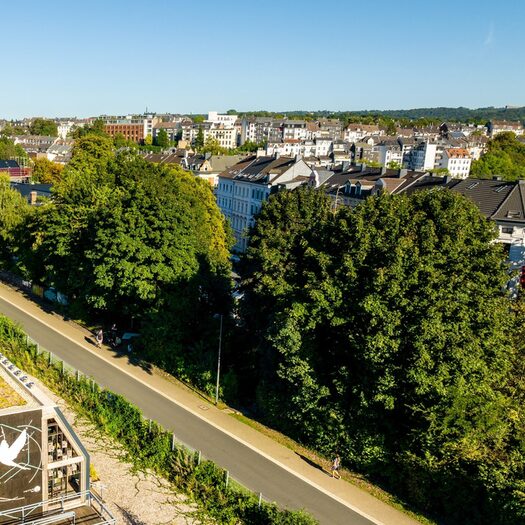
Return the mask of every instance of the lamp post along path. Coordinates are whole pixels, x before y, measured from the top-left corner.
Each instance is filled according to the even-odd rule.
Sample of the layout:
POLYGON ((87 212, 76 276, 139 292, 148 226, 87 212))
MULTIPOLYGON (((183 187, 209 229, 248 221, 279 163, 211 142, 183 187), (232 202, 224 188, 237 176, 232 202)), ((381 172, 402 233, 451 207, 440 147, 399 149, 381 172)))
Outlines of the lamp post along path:
POLYGON ((215 400, 215 404, 218 404, 219 390, 220 373, 221 351, 222 336, 223 320, 223 316, 221 313, 220 317, 220 321, 219 342, 218 351, 217 372, 216 385, 215 400))

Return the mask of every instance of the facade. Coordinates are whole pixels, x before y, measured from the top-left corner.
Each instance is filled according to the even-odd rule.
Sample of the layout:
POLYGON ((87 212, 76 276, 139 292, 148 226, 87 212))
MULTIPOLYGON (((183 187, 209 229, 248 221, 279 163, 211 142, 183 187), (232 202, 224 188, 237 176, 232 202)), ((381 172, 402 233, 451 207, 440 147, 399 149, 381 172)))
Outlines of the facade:
POLYGON ((409 160, 406 167, 409 169, 419 171, 427 171, 435 168, 436 166, 437 145, 426 141, 421 141, 410 151, 409 160))
POLYGON ((523 125, 519 122, 497 121, 490 121, 488 125, 488 133, 491 138, 495 137, 497 134, 505 132, 512 132, 519 136, 524 135, 525 131, 523 125))
POLYGON ((307 183, 312 173, 311 169, 303 160, 290 157, 260 156, 261 157, 251 156, 221 173, 218 177, 218 185, 216 191, 217 202, 222 212, 229 221, 234 232, 236 243, 234 249, 239 252, 244 252, 247 247, 247 231, 254 223, 254 217, 260 210, 263 202, 268 199, 271 193, 283 189, 292 189, 302 184, 307 183))
POLYGON ((89 455, 60 410, 34 383, 32 379, 14 366, 4 355, 0 354, 0 389, 4 402, 0 411, 0 524, 20 524, 35 520, 49 523, 53 514, 52 523, 75 522, 96 523, 100 525, 114 524, 115 520, 99 499, 90 490, 89 455))
POLYGON ((149 115, 145 116, 137 117, 128 116, 124 117, 119 117, 112 119, 106 119, 104 128, 106 133, 113 137, 118 134, 122 134, 125 138, 127 140, 138 143, 142 143, 149 136, 153 137, 153 132, 154 126, 161 120, 156 117, 149 115))
POLYGON ((181 132, 181 127, 179 122, 158 122, 153 126, 152 133, 153 140, 155 140, 162 128, 167 134, 169 142, 176 142, 177 138, 181 132))
POLYGON ((380 136, 385 134, 377 125, 355 124, 348 124, 344 131, 343 135, 344 139, 348 142, 357 142, 361 141, 364 137, 371 136, 380 136))
POLYGON ((306 121, 302 120, 285 120, 282 125, 282 140, 306 140, 311 138, 311 132, 308 130, 306 121))
POLYGON ((444 150, 443 157, 439 163, 439 167, 448 170, 448 172, 452 177, 460 179, 465 179, 468 177, 472 160, 469 152, 463 148, 450 148, 444 150))

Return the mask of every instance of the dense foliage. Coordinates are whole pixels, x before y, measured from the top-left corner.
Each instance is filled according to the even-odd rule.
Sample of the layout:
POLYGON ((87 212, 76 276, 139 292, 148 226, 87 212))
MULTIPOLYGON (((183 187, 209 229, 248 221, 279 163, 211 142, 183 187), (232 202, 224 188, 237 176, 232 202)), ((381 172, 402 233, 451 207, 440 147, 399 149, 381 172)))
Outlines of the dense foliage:
POLYGON ((0 160, 19 159, 26 159, 28 158, 27 154, 23 148, 18 144, 16 144, 6 136, 0 134, 0 160))
POLYGON ((440 515, 454 523, 518 524, 525 519, 523 466, 525 441, 523 422, 523 382, 520 371, 523 353, 512 344, 513 319, 503 290, 508 277, 501 248, 492 242, 495 232, 473 203, 452 192, 419 193, 411 197, 383 195, 371 198, 353 211, 345 207, 334 213, 328 198, 313 190, 302 189, 273 196, 263 208, 253 231, 247 257, 243 319, 253 347, 252 362, 258 373, 252 378, 261 415, 272 424, 328 454, 339 452, 348 464, 385 483, 421 509, 440 515))
POLYGON ((491 178, 495 175, 501 176, 503 180, 512 181, 525 178, 525 143, 519 141, 513 132, 507 132, 496 135, 496 137, 488 142, 487 152, 478 160, 474 161, 471 168, 470 176, 477 178, 491 178))
POLYGON ((20 193, 10 187, 10 180, 8 175, 0 174, 0 268, 12 268, 14 259, 18 253, 19 228, 23 225, 30 212, 30 208, 26 200, 22 197, 20 193))
POLYGON ((315 120, 321 118, 338 118, 347 122, 361 121, 360 119, 371 119, 362 121, 370 123, 379 119, 392 119, 407 124, 420 122, 426 125, 431 123, 438 124, 445 121, 466 122, 484 125, 490 120, 525 121, 525 107, 509 108, 501 108, 491 107, 472 109, 464 107, 453 108, 449 107, 434 107, 430 108, 422 108, 395 110, 368 110, 346 111, 290 111, 279 113, 264 111, 242 112, 240 115, 282 118, 286 115, 289 118, 305 118, 309 120, 315 120))
POLYGON ((128 150, 115 156, 111 139, 101 134, 90 134, 77 140, 72 158, 54 189, 54 199, 37 209, 28 222, 20 266, 32 280, 54 286, 70 298, 71 315, 89 320, 99 318, 124 327, 133 325, 143 333, 147 357, 173 371, 179 369, 205 387, 213 369, 202 356, 194 359, 193 346, 197 345, 202 354, 212 350, 208 346, 209 330, 215 335, 215 322, 210 322, 212 315, 227 310, 229 298, 229 240, 224 220, 217 207, 209 185, 181 170, 152 164, 128 150))
POLYGON ((60 363, 54 362, 49 354, 38 354, 34 346, 27 344, 25 334, 6 317, 0 315, 0 350, 13 362, 24 370, 40 379, 72 406, 81 416, 85 417, 101 431, 119 443, 127 454, 127 459, 137 468, 151 470, 164 477, 180 491, 185 492, 204 512, 195 513, 200 522, 208 522, 211 517, 216 523, 235 525, 239 524, 254 525, 315 525, 317 521, 304 512, 277 508, 275 504, 263 502, 259 505, 257 496, 232 481, 226 485, 226 472, 211 461, 198 462, 198 455, 178 443, 173 444, 172 435, 156 423, 145 420, 140 411, 121 396, 101 388, 88 378, 70 373, 60 363))
POLYGON ((49 136, 56 137, 58 134, 57 128, 57 124, 53 120, 40 118, 35 118, 32 122, 29 129, 30 134, 35 135, 49 136))
POLYGON ((44 157, 34 159, 32 169, 32 181, 35 182, 45 184, 57 184, 60 180, 64 165, 53 162, 44 157))

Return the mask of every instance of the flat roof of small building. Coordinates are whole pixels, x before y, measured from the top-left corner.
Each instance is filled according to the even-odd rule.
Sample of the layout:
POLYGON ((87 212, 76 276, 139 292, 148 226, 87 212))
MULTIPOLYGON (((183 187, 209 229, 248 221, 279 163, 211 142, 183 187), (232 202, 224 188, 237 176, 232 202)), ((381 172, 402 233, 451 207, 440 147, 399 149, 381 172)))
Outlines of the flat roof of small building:
POLYGON ((0 378, 0 410, 5 408, 9 408, 17 406, 24 406, 26 403, 25 399, 12 387, 10 385, 1 375, 0 378))
POLYGON ((16 408, 31 409, 48 406, 55 406, 55 404, 38 386, 34 384, 34 379, 16 366, 0 351, 0 414, 11 411, 16 408))

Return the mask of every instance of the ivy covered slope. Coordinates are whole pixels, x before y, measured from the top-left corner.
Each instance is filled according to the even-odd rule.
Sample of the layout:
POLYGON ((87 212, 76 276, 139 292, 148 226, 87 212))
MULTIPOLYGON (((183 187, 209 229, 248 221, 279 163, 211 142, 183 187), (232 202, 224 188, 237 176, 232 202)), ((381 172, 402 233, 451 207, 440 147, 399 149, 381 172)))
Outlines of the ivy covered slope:
MULTIPOLYGON (((181 169, 151 164, 130 150, 115 154, 112 139, 98 134, 88 134, 77 140, 72 158, 54 188, 54 199, 34 211, 25 225, 20 262, 21 270, 34 280, 54 286, 70 298, 72 316, 90 319, 106 319, 107 324, 117 321, 120 326, 128 326, 132 323, 142 332, 146 356, 170 369, 183 365, 192 355, 189 346, 199 342, 206 349, 207 326, 213 314, 228 308, 230 280, 229 246, 230 237, 209 185, 181 169)), ((198 384, 199 370, 194 375, 198 384)))
POLYGON ((511 337, 524 318, 511 312, 512 305, 503 292, 508 276, 503 250, 493 242, 495 231, 474 205, 461 196, 447 191, 417 194, 411 197, 383 195, 371 198, 353 211, 343 207, 335 213, 328 198, 313 190, 303 189, 275 194, 263 208, 254 229, 247 258, 243 315, 247 336, 256 350, 251 358, 257 373, 254 393, 265 420, 327 454, 340 453, 345 463, 381 481, 416 507, 454 523, 499 524, 524 523, 525 517, 524 449, 522 347, 511 337))

